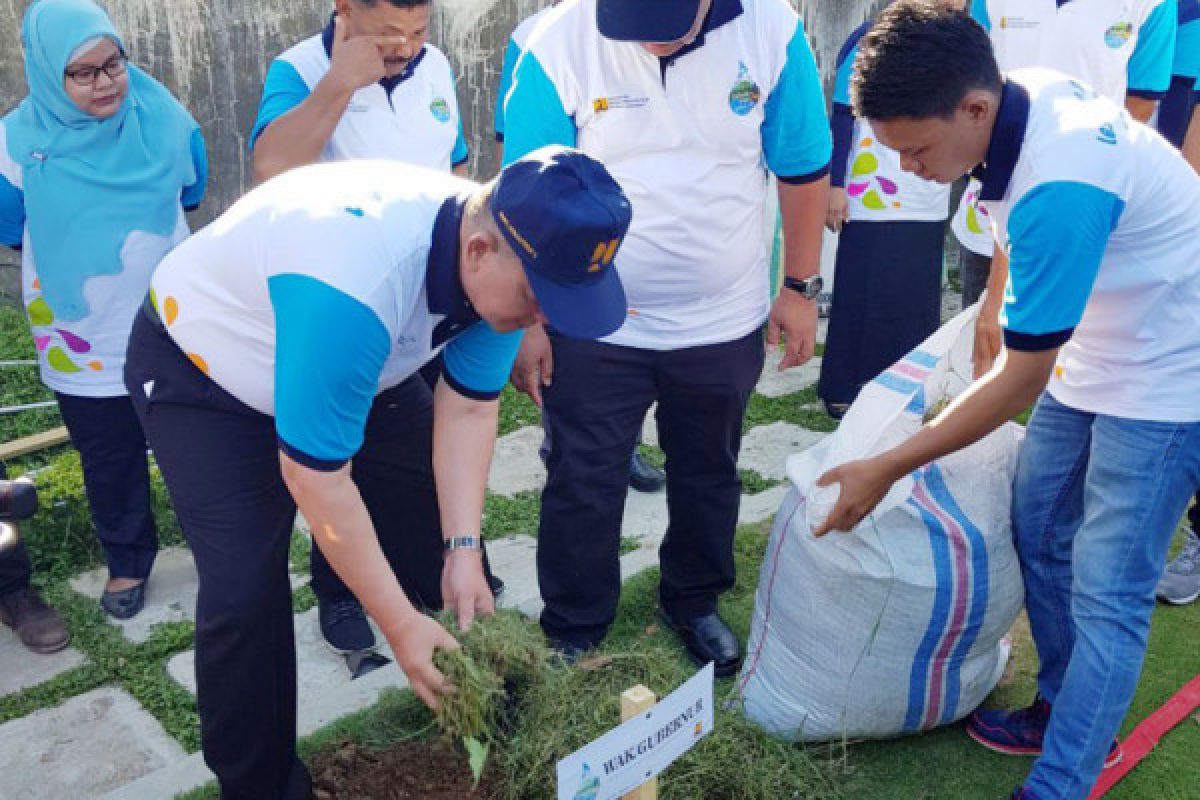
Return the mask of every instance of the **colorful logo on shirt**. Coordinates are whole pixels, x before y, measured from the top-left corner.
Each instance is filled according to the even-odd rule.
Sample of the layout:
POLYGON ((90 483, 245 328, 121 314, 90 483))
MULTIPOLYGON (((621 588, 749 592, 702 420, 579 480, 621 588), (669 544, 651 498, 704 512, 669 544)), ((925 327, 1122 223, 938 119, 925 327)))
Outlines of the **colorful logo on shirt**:
POLYGON ((92 343, 64 328, 52 327, 55 320, 54 313, 44 298, 38 297, 27 306, 27 313, 34 329, 33 336, 38 351, 44 355, 45 363, 55 371, 68 374, 82 372, 85 368, 94 371, 101 371, 104 364, 95 360, 88 361, 81 367, 74 357, 84 356, 92 350, 92 343))
POLYGON ((744 63, 739 61, 739 67, 737 77, 730 92, 729 101, 732 111, 739 116, 745 116, 753 110, 761 99, 761 90, 751 77, 748 69, 744 63))
POLYGON ((1075 80, 1070 80, 1069 82, 1073 95, 1078 99, 1082 101, 1090 101, 1098 98, 1099 94, 1094 90, 1075 80))
POLYGON ((1099 134, 1097 138, 1099 142, 1109 145, 1117 145, 1117 134, 1112 124, 1104 124, 1099 129, 1099 134))
POLYGON ((864 138, 859 143, 859 152, 851 165, 847 191, 849 197, 859 199, 863 206, 873 211, 884 211, 890 207, 898 209, 903 205, 896 198, 899 190, 894 180, 878 174, 879 161, 877 156, 868 149, 874 146, 874 139, 864 138))
POLYGON ((450 109, 446 100, 439 96, 434 99, 430 105, 430 109, 431 113, 435 119, 442 123, 448 123, 451 117, 450 109))
POLYGON ((989 215, 986 209, 978 204, 980 199, 977 191, 969 191, 967 195, 966 218, 966 225, 969 232, 976 235, 981 235, 989 232, 990 223, 987 219, 989 215))
POLYGON ((1134 31, 1132 23, 1128 22, 1119 22, 1108 29, 1105 33, 1105 41, 1108 46, 1113 49, 1119 49, 1128 43, 1132 37, 1134 31))
POLYGON ((649 104, 649 97, 626 94, 621 94, 605 97, 595 98, 592 103, 593 111, 598 114, 609 110, 641 108, 649 104))

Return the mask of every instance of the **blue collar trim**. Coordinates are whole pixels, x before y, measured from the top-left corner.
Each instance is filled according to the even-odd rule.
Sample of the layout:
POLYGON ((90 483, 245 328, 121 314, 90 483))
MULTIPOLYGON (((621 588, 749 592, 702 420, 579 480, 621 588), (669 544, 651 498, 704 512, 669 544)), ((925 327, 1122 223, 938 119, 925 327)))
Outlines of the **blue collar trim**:
MULTIPOLYGON (((421 50, 411 59, 400 74, 392 77, 385 76, 378 83, 389 95, 402 83, 412 77, 425 55, 427 48, 423 46, 421 50)), ((335 13, 331 17, 321 34, 322 44, 328 57, 332 59, 333 41, 335 27, 334 23, 335 13)))
POLYGON ((1030 98, 1026 89, 1010 80, 1005 80, 996 119, 985 160, 973 173, 982 183, 980 199, 986 201, 997 201, 1002 199, 1008 190, 1016 164, 1022 149, 1030 115, 1030 98))

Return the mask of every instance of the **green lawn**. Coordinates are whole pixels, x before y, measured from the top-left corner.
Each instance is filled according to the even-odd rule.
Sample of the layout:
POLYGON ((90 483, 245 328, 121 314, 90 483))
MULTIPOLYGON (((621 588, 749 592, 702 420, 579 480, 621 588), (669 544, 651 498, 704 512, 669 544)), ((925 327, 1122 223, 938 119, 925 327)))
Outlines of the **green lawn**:
MULTIPOLYGON (((779 745, 754 730, 744 729, 725 712, 718 724, 735 725, 743 741, 734 758, 726 750, 729 741, 713 738, 699 785, 696 759, 678 764, 660 778, 659 791, 664 800, 740 800, 758 796, 763 782, 771 782, 773 799, 799 798, 884 800, 1006 798, 1031 765, 1031 759, 1002 757, 973 744, 957 725, 926 734, 891 741, 836 745, 779 745)), ((647 570, 625 584, 617 621, 602 652, 620 659, 643 653, 641 665, 621 673, 629 682, 644 681, 661 694, 669 691, 693 669, 680 647, 656 619, 657 570, 647 570)), ((1156 708, 1200 669, 1200 605, 1182 608, 1160 607, 1156 614, 1146 668, 1125 732, 1156 708)), ((1200 722, 1197 718, 1181 725, 1108 796, 1115 800, 1200 800, 1200 722)), ((374 708, 344 720, 308 739, 301 748, 306 757, 347 740, 379 748, 397 741, 434 735, 431 719, 408 692, 392 692, 374 708)), ((736 545, 739 585, 722 599, 721 611, 743 639, 748 632, 758 572, 766 542, 766 524, 740 529, 736 545)), ((615 706, 598 710, 586 691, 588 681, 606 689, 612 678, 600 670, 574 687, 578 698, 560 700, 559 723, 563 732, 616 723, 615 706)), ((1028 638, 1018 630, 1015 663, 989 703, 1016 707, 1032 698, 1036 665, 1028 638)), ((729 697, 733 681, 718 681, 717 697, 729 697)), ((216 797, 212 787, 185 796, 190 800, 216 797)), ((547 763, 565 754, 550 746, 541 753, 547 763)), ((533 800, 538 794, 519 795, 533 800)))

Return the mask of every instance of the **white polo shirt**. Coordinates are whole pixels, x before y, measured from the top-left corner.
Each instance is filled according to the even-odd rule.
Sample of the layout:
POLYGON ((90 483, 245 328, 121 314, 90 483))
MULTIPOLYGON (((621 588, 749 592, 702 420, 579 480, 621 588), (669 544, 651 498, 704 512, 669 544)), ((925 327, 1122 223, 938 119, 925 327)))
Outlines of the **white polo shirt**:
POLYGON ((725 342, 744 336, 763 324, 769 309, 769 275, 764 214, 768 170, 785 182, 807 182, 826 175, 831 153, 829 128, 815 62, 796 13, 785 0, 715 0, 700 38, 669 59, 655 58, 638 43, 613 41, 601 36, 596 26, 596 0, 565 0, 537 24, 518 63, 513 86, 506 103, 505 160, 510 162, 547 143, 575 146, 604 163, 633 204, 632 225, 615 262, 631 306, 626 324, 605 341, 619 345, 661 350, 725 342))
POLYGON ((879 142, 867 120, 854 117, 851 107, 850 84, 860 41, 873 24, 869 20, 853 32, 838 55, 833 104, 834 149, 833 184, 847 189, 850 219, 854 221, 944 221, 949 215, 950 186, 922 179, 902 169, 898 153, 879 142))
MULTIPOLYGON (((469 155, 463 134, 453 72, 443 52, 428 43, 401 75, 357 90, 320 156, 322 161, 368 158, 395 160, 446 171, 467 161, 469 155)), ((322 33, 300 42, 276 58, 267 71, 258 115, 250 136, 252 148, 268 124, 305 101, 330 68, 333 37, 332 21, 322 33)))
POLYGON ((1015 350, 1042 350, 1063 345, 1048 391, 1059 401, 1082 411, 1136 419, 1175 422, 1200 421, 1200 201, 1200 178, 1164 138, 1131 118, 1123 107, 1063 73, 1031 68, 1009 74, 990 147, 981 173, 983 204, 990 213, 1000 245, 1009 253, 1010 275, 1003 317, 1006 347, 1015 350))
POLYGON ((182 244, 163 261, 152 280, 152 300, 172 339, 209 378, 251 408, 274 416, 282 448, 299 461, 317 469, 337 469, 359 450, 370 405, 379 392, 402 382, 444 349, 445 380, 462 394, 479 399, 495 398, 507 381, 521 336, 497 333, 472 310, 459 279, 459 232, 465 198, 476 185, 448 174, 391 161, 357 160, 301 167, 273 179, 246 195, 217 220, 182 244))
MULTIPOLYGON (((988 30, 1000 69, 1005 72, 1026 67, 1042 67, 1055 69, 1084 81, 1118 104, 1124 104, 1127 94, 1156 99, 1164 95, 1170 84, 1177 23, 1177 0, 973 0, 971 14, 988 30)), ((972 251, 989 256, 993 253, 990 233, 979 232, 985 227, 979 208, 969 209, 964 199, 952 225, 960 240, 972 251)))

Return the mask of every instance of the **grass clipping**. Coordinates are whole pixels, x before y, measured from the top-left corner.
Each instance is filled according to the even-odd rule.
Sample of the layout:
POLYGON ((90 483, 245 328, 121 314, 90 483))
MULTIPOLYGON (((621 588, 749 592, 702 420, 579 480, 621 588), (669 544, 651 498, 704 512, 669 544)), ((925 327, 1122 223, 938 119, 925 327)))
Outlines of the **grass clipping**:
MULTIPOLYGON (((455 686, 455 693, 445 696, 436 720, 442 731, 462 741, 477 782, 489 757, 491 800, 544 800, 556 782, 556 763, 620 723, 620 692, 640 683, 664 697, 693 675, 695 669, 674 647, 656 642, 641 642, 637 652, 606 651, 576 667, 567 667, 548 649, 537 625, 512 612, 501 612, 493 617, 478 618, 466 635, 456 633, 463 648, 453 653, 439 653, 434 662, 455 686)), ((802 747, 776 740, 756 728, 737 710, 717 705, 715 730, 674 764, 660 780, 659 795, 664 800, 778 800, 782 798, 834 797, 838 794, 827 773, 802 747)), ((457 627, 449 617, 440 620, 453 632, 457 627)))

